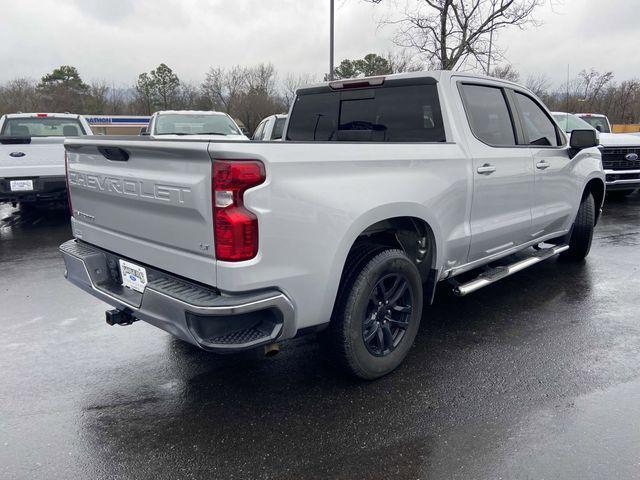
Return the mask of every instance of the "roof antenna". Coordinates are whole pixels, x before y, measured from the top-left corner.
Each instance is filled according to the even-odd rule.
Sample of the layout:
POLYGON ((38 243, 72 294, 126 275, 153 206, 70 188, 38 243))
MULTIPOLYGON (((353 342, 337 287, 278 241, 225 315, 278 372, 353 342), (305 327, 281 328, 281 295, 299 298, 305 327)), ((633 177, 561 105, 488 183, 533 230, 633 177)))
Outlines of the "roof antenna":
POLYGON ((570 66, 568 63, 567 68, 567 73, 566 94, 566 111, 567 123, 567 127, 568 129, 569 121, 569 88, 570 70, 570 66))

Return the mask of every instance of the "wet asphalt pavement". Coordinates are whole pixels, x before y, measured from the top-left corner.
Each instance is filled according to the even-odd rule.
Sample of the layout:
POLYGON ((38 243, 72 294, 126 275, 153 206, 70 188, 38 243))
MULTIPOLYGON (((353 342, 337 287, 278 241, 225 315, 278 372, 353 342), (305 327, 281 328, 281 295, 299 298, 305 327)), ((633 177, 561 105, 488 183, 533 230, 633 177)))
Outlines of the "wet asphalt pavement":
POLYGON ((358 479, 469 479, 640 479, 640 193, 624 201, 608 202, 587 262, 577 265, 551 259, 465 298, 457 298, 441 287, 435 307, 427 309, 415 346, 400 370, 373 383, 355 382, 338 375, 324 361, 312 337, 284 344, 281 354, 269 360, 250 355, 220 357, 201 352, 144 323, 112 328, 104 323, 105 305, 64 281, 58 245, 71 236, 65 211, 29 211, 0 206, 0 479, 143 478, 298 479, 317 478, 358 479))

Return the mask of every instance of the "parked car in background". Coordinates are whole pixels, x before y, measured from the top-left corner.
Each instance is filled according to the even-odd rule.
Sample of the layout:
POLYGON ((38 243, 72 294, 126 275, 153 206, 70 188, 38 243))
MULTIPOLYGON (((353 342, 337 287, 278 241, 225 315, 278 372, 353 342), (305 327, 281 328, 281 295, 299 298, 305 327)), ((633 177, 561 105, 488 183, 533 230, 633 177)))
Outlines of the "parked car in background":
POLYGON ((74 238, 61 246, 69 282, 115 307, 106 314, 109 324, 128 324, 140 318, 204 349, 222 353, 261 347, 272 353, 277 342, 316 331, 335 363, 357 377, 373 379, 390 372, 402 362, 416 338, 424 305, 432 303, 438 282, 446 280, 457 295, 466 295, 539 262, 560 254, 568 259, 583 260, 589 253, 594 226, 599 218, 605 186, 595 129, 574 130, 569 141, 540 101, 529 90, 511 82, 441 70, 336 81, 298 90, 283 142, 230 142, 108 138, 76 139, 66 141, 74 238), (477 278, 460 278, 460 274, 487 266, 477 278))
POLYGON ((579 118, 590 124, 594 128, 602 133, 612 133, 611 125, 606 115, 601 114, 585 113, 576 113, 575 115, 579 118))
POLYGON ((78 115, 54 113, 20 113, 3 115, 0 119, 0 202, 10 202, 14 205, 21 204, 64 200, 66 196, 66 185, 63 141, 68 137, 91 135, 92 131, 85 119, 78 115))
MULTIPOLYGON (((632 194, 636 188, 640 188, 640 136, 600 132, 599 137, 602 150, 602 159, 606 177, 607 195, 621 197, 632 194)), ((553 116, 562 129, 569 134, 576 129, 595 128, 589 123, 575 115, 564 112, 553 112, 553 116)))
POLYGON ((252 140, 260 141, 281 140, 283 136, 284 127, 286 123, 287 115, 285 114, 276 114, 265 118, 260 123, 256 129, 252 137, 252 140))
POLYGON ((201 139, 218 139, 242 141, 247 139, 233 119, 227 114, 222 112, 177 110, 178 111, 157 111, 151 117, 148 128, 142 130, 141 134, 157 138, 167 139, 185 137, 201 139))

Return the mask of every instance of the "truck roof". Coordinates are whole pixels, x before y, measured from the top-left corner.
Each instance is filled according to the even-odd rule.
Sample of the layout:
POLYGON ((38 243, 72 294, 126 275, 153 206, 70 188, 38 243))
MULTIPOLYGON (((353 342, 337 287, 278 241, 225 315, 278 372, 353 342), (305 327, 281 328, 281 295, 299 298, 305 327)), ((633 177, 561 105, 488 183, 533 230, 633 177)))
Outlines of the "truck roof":
POLYGON ((369 77, 365 77, 346 79, 342 79, 317 83, 302 87, 298 90, 314 89, 320 87, 326 87, 337 82, 365 81, 375 79, 394 80, 405 79, 432 78, 439 82, 447 80, 453 76, 464 77, 471 79, 482 79, 494 81, 506 84, 520 88, 526 88, 519 84, 503 79, 484 75, 445 70, 430 70, 428 71, 408 72, 395 74, 381 75, 369 77))
POLYGON ((583 116, 601 117, 606 117, 606 115, 597 113, 577 113, 574 115, 583 116))
POLYGON ((65 118, 78 119, 82 116, 78 114, 66 113, 48 113, 43 112, 39 113, 19 113, 5 114, 4 117, 9 118, 36 118, 40 117, 45 118, 43 117, 54 118, 65 118))
POLYGON ((155 115, 169 114, 184 115, 207 115, 218 116, 227 115, 226 113, 222 112, 207 110, 209 111, 189 110, 166 110, 160 111, 155 112, 155 115))

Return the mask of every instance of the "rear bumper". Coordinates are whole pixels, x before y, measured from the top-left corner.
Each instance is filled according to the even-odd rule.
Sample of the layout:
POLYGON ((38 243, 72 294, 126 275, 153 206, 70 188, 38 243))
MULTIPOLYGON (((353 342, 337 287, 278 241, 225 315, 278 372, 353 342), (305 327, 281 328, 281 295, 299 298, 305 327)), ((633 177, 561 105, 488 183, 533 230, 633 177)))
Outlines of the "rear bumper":
POLYGON ((606 178, 606 188, 608 191, 623 190, 632 190, 640 187, 640 169, 635 170, 605 170, 606 178))
POLYGON ((65 200, 67 195, 66 190, 66 180, 65 176, 43 176, 41 177, 25 176, 19 177, 10 177, 0 178, 0 202, 29 202, 48 201, 65 200), (33 180, 33 191, 11 191, 10 184, 10 180, 33 180))
POLYGON ((137 319, 143 320, 183 340, 207 350, 223 353, 250 349, 273 342, 278 339, 285 327, 294 321, 294 309, 290 300, 281 291, 273 290, 233 295, 224 294, 212 288, 193 283, 144 265, 147 270, 148 284, 143 294, 134 291, 121 286, 117 260, 121 257, 86 243, 75 240, 71 240, 59 246, 66 265, 66 278, 75 285, 117 309, 128 311, 137 319))

